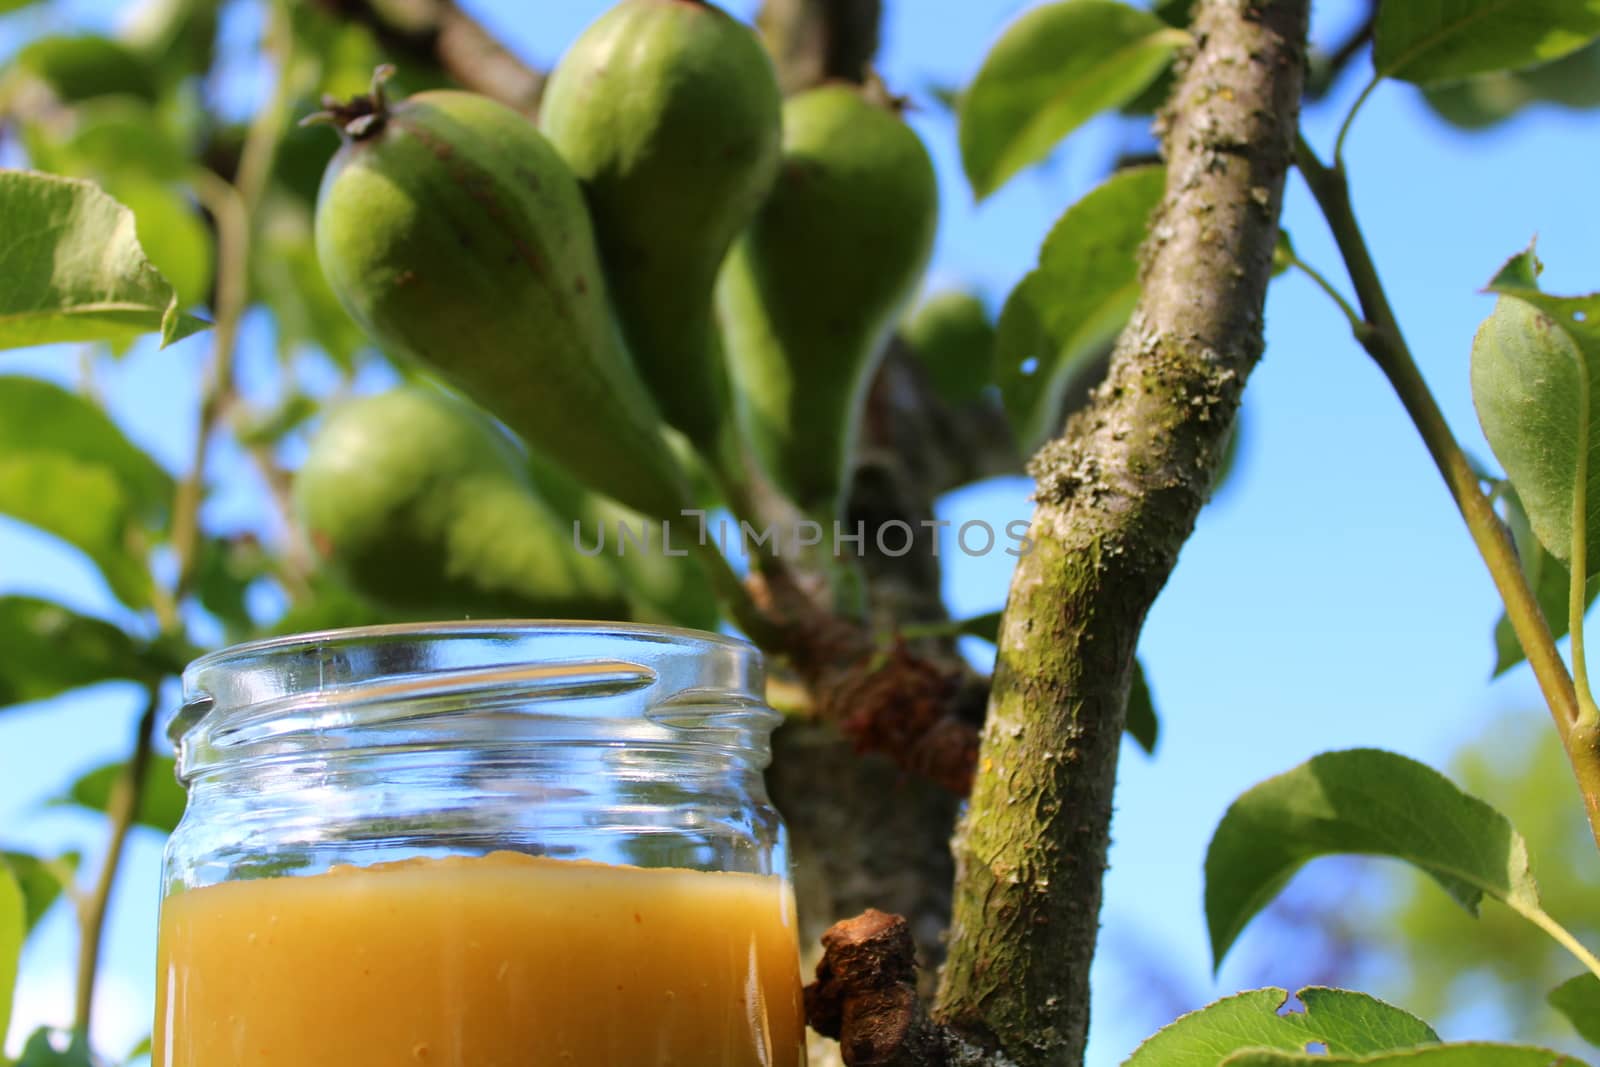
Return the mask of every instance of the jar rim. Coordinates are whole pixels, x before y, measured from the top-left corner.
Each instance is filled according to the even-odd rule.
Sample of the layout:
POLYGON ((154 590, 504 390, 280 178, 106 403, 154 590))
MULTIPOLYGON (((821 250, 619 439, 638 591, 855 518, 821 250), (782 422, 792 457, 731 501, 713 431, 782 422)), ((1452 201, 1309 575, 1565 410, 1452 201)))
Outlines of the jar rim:
POLYGON ((231 661, 255 658, 264 654, 293 651, 301 647, 363 643, 379 639, 416 640, 470 636, 509 636, 521 633, 557 632, 573 636, 635 636, 647 639, 673 639, 682 646, 698 645, 734 652, 759 653, 755 645, 741 638, 692 628, 655 624, 600 620, 521 619, 492 619, 396 623, 320 630, 263 638, 227 646, 196 658, 185 667, 184 674, 190 676, 226 665, 231 661))

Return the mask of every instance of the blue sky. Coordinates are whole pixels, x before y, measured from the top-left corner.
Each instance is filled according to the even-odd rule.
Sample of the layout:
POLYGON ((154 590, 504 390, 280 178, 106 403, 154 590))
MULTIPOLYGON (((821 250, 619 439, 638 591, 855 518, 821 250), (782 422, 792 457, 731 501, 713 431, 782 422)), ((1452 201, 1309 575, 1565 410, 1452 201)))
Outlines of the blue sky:
MULTIPOLYGON (((1128 747, 1122 764, 1090 1063, 1114 1065, 1172 1009, 1141 983, 1152 960, 1195 1005, 1249 983, 1295 985, 1313 962, 1276 952, 1252 931, 1213 985, 1200 907, 1201 862, 1210 833, 1229 802, 1251 784, 1326 749, 1375 744, 1437 763, 1505 708, 1543 716, 1525 668, 1489 685, 1495 594, 1443 486, 1385 381, 1351 339, 1340 313, 1302 277, 1274 282, 1267 309, 1268 351, 1246 394, 1243 451, 1233 483, 1207 510, 1151 617, 1141 648, 1162 717, 1162 745, 1153 760, 1128 747)), ((1473 415, 1466 371, 1471 335, 1490 307, 1479 290, 1500 263, 1538 233, 1547 289, 1570 293, 1600 288, 1600 214, 1593 210, 1600 116, 1537 109, 1490 133, 1460 134, 1434 119, 1410 87, 1385 84, 1368 103, 1347 149, 1357 209, 1418 360, 1463 443, 1488 457, 1473 415)), ((1073 138, 1055 158, 977 207, 959 173, 952 122, 931 103, 911 115, 939 163, 944 219, 928 288, 970 283, 996 304, 1032 263, 1040 240, 1063 207, 1092 186, 1108 153, 1138 137, 1124 126, 1100 121, 1073 138)), ((121 756, 136 712, 132 693, 112 685, 0 714, 0 844, 97 847, 102 832, 94 820, 38 806, 80 771, 121 756)), ((1007 0, 890 0, 882 67, 891 86, 908 92, 969 79, 998 30, 1028 4, 1007 0)), ((159 842, 137 837, 114 906, 101 1007, 107 1047, 114 1051, 145 1033, 150 1007, 159 842)), ((196 383, 206 343, 197 338, 159 354, 143 347, 108 372, 103 386, 131 435, 176 471, 190 452, 196 383)), ((0 518, 0 591, 52 594, 91 611, 113 612, 110 596, 84 561, 0 518)), ((542 5, 532 18, 509 0, 467 3, 528 58, 546 65, 605 4, 598 0, 542 5)), ((70 1014, 71 922, 59 908, 28 951, 18 1027, 70 1014)), ((958 613, 989 611, 1004 601, 1009 557, 947 554, 949 599, 958 613)), ((966 489, 946 502, 946 517, 1002 523, 1028 514, 1027 483, 1013 478, 966 489)), ((1336 255, 1303 186, 1292 177, 1284 219, 1301 256, 1344 285, 1336 255)), ((262 513, 257 488, 222 455, 212 475, 226 483, 208 517, 230 523, 262 513)), ((101 23, 110 3, 61 3, 31 19, 0 20, 0 50, 29 25, 101 23)), ((70 380, 76 360, 70 349, 0 354, 0 368, 70 380)), ((1325 150, 1362 74, 1305 118, 1310 140, 1325 150)), ((1365 3, 1323 0, 1316 5, 1316 35, 1337 38, 1365 3)), ((259 88, 259 72, 240 66, 227 91, 244 108, 259 88)), ((1495 1019, 1472 1016, 1446 1037, 1494 1036, 1495 1019)), ((246 363, 271 343, 259 321, 245 331, 246 363)), ((229 39, 248 45, 251 21, 234 19, 229 39)), ((754 0, 729 5, 747 15, 754 0)))

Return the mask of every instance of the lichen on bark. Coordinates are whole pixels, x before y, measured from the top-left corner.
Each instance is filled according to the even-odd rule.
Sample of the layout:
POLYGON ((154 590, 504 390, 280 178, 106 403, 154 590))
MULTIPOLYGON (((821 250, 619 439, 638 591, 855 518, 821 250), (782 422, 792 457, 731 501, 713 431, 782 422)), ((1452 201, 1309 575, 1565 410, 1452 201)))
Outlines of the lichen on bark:
POLYGON ((1094 951, 1117 760, 1135 646, 1146 614, 1176 563, 1221 462, 1245 380, 1261 354, 1263 308, 1285 177, 1291 161, 1304 66, 1307 0, 1200 0, 1192 26, 1193 42, 1160 125, 1169 177, 1142 253, 1142 296, 1093 400, 1031 464, 1037 487, 1032 552, 1020 561, 1011 587, 972 799, 953 844, 958 868, 949 950, 934 1014, 944 1022, 1025 1067, 1082 1063, 1089 1022, 1088 972, 1094 951))

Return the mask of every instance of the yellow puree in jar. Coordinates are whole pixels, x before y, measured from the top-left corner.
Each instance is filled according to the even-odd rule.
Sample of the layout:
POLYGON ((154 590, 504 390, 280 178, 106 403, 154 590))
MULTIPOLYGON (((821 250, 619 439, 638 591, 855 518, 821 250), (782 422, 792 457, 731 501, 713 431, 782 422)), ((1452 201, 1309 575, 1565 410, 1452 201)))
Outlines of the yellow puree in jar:
POLYGON ((154 1067, 414 1067, 665 1067, 801 1067, 804 1057, 793 891, 781 877, 618 866, 499 853, 484 856, 408 860, 363 868, 341 867, 319 875, 238 881, 180 892, 164 901, 160 923, 158 1003, 153 1045, 154 1067))

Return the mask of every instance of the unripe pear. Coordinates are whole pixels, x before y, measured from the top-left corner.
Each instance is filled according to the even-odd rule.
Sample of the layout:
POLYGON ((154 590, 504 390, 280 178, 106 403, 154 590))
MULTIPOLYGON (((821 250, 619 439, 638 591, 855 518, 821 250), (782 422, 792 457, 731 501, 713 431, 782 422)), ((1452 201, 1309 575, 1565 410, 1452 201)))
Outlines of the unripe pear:
POLYGON ((580 36, 552 73, 541 102, 540 126, 584 185, 617 315, 634 360, 667 420, 709 455, 715 455, 726 420, 728 386, 713 323, 713 292, 718 271, 732 242, 750 221, 773 185, 780 156, 781 100, 773 65, 753 31, 714 5, 698 0, 622 0, 580 36))
POLYGON ((993 379, 993 353, 996 337, 996 327, 982 301, 972 292, 953 290, 936 294, 922 302, 901 324, 900 333, 924 366, 935 389, 946 401, 957 404, 973 400, 993 379))
POLYGON ((774 191, 728 259, 719 282, 718 304, 737 397, 747 434, 771 475, 804 509, 833 514, 847 473, 866 389, 889 336, 917 286, 930 255, 937 221, 937 188, 932 162, 920 140, 894 110, 852 85, 828 85, 791 97, 784 108, 784 159, 774 191))
POLYGON ((613 567, 602 559, 585 557, 574 548, 571 527, 536 494, 523 454, 506 434, 476 408, 436 390, 415 385, 347 402, 333 410, 319 429, 294 483, 295 518, 317 552, 373 602, 396 611, 450 615, 611 618, 627 614, 626 602, 613 567))
POLYGON ((393 354, 414 357, 493 413, 526 441, 594 488, 657 518, 674 518, 690 499, 684 473, 662 441, 661 419, 626 353, 607 305, 606 288, 583 195, 573 174, 549 143, 523 115, 485 97, 459 91, 429 91, 390 105, 379 88, 332 113, 348 140, 324 175, 316 216, 317 255, 329 282, 354 317, 393 354))

